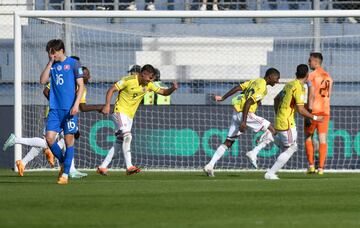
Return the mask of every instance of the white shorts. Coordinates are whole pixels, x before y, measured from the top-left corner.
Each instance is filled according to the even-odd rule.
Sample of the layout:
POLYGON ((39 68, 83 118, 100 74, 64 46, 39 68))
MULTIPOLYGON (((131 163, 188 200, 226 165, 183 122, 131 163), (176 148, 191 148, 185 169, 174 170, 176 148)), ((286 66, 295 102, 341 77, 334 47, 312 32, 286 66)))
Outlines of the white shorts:
MULTIPOLYGON (((267 130, 271 123, 267 120, 254 114, 249 112, 247 118, 247 127, 251 128, 254 132, 263 131, 267 130)), ((234 112, 232 116, 232 121, 227 137, 228 140, 233 141, 239 136, 243 133, 238 130, 242 121, 242 112, 234 112)))
POLYGON ((276 144, 280 144, 280 146, 288 147, 296 143, 297 139, 297 132, 296 127, 292 128, 288 129, 290 130, 282 131, 277 131, 277 133, 274 139, 275 139, 276 144))
POLYGON ((132 126, 133 122, 133 119, 132 119, 126 115, 122 113, 113 113, 112 116, 112 118, 115 124, 115 132, 121 131, 122 134, 126 133, 130 133, 131 131, 132 126))

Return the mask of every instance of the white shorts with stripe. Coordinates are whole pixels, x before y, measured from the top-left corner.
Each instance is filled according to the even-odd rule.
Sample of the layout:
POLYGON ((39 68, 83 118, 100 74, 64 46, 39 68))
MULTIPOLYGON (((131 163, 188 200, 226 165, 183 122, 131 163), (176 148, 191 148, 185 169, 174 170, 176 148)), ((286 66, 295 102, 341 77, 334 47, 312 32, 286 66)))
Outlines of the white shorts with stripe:
MULTIPOLYGON (((249 112, 247 118, 247 126, 255 132, 267 130, 271 123, 267 120, 254 114, 249 112)), ((232 117, 232 121, 227 137, 228 140, 233 141, 239 136, 243 133, 238 130, 242 121, 242 112, 235 112, 234 110, 232 117)))
POLYGON ((275 137, 275 140, 277 144, 281 143, 281 146, 288 147, 296 143, 297 139, 297 132, 296 127, 292 128, 288 129, 290 130, 281 131, 277 131, 277 133, 275 137))
POLYGON ((132 119, 126 115, 122 113, 113 113, 112 116, 112 118, 115 124, 115 132, 121 131, 122 134, 126 133, 130 133, 131 131, 132 126, 133 122, 133 119, 132 119))

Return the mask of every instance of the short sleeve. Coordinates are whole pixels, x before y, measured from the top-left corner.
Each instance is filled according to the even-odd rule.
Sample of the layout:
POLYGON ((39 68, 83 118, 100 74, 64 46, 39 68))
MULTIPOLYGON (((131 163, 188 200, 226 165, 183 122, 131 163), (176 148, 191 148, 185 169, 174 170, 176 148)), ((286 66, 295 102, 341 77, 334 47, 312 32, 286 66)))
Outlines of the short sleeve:
POLYGON ((254 92, 251 97, 255 102, 257 102, 263 99, 265 94, 266 94, 266 83, 264 83, 256 82, 256 83, 253 87, 254 92))
POLYGON ((75 60, 74 68, 73 71, 76 79, 77 78, 82 78, 83 76, 83 72, 81 64, 79 61, 75 60))
POLYGON ((293 91, 293 96, 295 100, 296 105, 304 105, 305 101, 305 96, 304 91, 301 86, 295 86, 295 87, 293 91))
POLYGON ((161 88, 155 85, 153 84, 155 83, 149 82, 147 87, 149 87, 147 88, 151 91, 154 91, 155 93, 159 92, 160 89, 161 88))
POLYGON ((86 104, 86 100, 87 90, 85 89, 82 96, 80 100, 80 103, 82 103, 86 104))
POLYGON ((123 90, 127 85, 126 81, 123 79, 121 79, 121 80, 115 83, 115 86, 118 91, 123 90))
POLYGON ((248 87, 250 83, 250 81, 246 81, 246 82, 240 84, 240 86, 243 92, 247 87, 248 89, 248 87))

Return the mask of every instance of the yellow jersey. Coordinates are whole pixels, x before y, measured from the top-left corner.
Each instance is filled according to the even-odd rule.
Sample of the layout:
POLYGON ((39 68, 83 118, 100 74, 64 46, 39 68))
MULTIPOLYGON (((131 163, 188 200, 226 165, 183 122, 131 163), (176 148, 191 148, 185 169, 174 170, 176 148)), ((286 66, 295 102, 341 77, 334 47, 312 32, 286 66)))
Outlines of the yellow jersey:
POLYGON ((258 102, 259 102, 266 96, 267 92, 266 81, 262 78, 257 78, 259 79, 250 80, 240 84, 240 86, 243 92, 241 93, 244 95, 236 97, 239 99, 232 101, 234 107, 237 112, 242 112, 245 104, 246 100, 251 99, 253 99, 255 103, 250 106, 249 111, 249 112, 254 113, 255 113, 258 107, 258 102))
POLYGON ((124 77, 119 81, 114 84, 119 93, 116 100, 114 110, 115 113, 121 113, 126 114, 129 118, 134 118, 136 112, 141 101, 146 93, 146 92, 153 91, 156 93, 161 89, 156 86, 150 81, 147 86, 143 86, 139 85, 138 79, 138 75, 130 75, 124 77))
POLYGON ((286 84, 283 89, 280 93, 280 100, 275 119, 275 129, 283 131, 283 130, 287 130, 296 126, 295 121, 295 113, 296 105, 304 105, 305 101, 305 87, 300 81, 296 79, 286 84))

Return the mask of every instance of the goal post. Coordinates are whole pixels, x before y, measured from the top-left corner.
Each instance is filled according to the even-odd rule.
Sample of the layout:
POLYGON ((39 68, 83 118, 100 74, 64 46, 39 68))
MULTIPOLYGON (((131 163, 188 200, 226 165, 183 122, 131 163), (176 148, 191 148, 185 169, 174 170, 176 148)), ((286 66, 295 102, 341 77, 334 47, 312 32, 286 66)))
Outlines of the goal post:
MULTIPOLYGON (((93 103, 100 104, 104 101, 104 91, 119 77, 126 74, 126 68, 132 64, 152 64, 160 69, 165 82, 179 81, 181 86, 172 98, 172 106, 141 106, 135 118, 135 134, 132 147, 136 164, 151 169, 170 169, 193 170, 198 169, 210 159, 215 147, 223 140, 230 123, 232 108, 229 100, 223 105, 217 105, 210 100, 209 95, 217 93, 222 94, 238 83, 251 78, 263 76, 265 69, 274 66, 287 76, 282 79, 282 85, 272 88, 268 88, 269 94, 258 114, 273 122, 272 99, 285 83, 292 79, 296 64, 306 63, 309 52, 324 46, 327 57, 324 65, 331 75, 336 75, 335 82, 340 72, 345 71, 347 76, 341 82, 345 91, 338 91, 335 95, 344 96, 357 94, 356 89, 360 82, 356 77, 353 66, 349 66, 340 60, 329 62, 334 56, 350 54, 353 58, 349 64, 360 63, 360 51, 350 49, 360 47, 360 34, 350 34, 336 33, 329 35, 322 35, 318 30, 310 35, 301 36, 301 25, 297 36, 293 36, 299 24, 289 24, 286 29, 291 30, 292 36, 273 37, 268 29, 263 37, 259 29, 254 36, 250 31, 248 36, 232 32, 233 28, 213 23, 203 35, 190 20, 239 19, 265 18, 270 19, 298 19, 354 17, 360 19, 360 10, 338 10, 284 11, 85 11, 18 11, 14 13, 14 47, 15 65, 14 94, 15 98, 14 113, 15 120, 14 125, 15 135, 21 137, 40 137, 40 130, 34 131, 41 114, 34 115, 45 105, 44 101, 35 101, 39 93, 32 92, 40 87, 31 85, 39 82, 24 72, 24 64, 29 70, 34 63, 29 55, 24 52, 24 41, 21 19, 28 18, 58 26, 60 31, 62 25, 69 26, 74 34, 71 46, 75 50, 71 53, 79 56, 92 72, 94 62, 96 75, 90 89, 93 103), (166 31, 166 24, 161 31, 153 31, 147 27, 141 32, 141 25, 136 32, 131 25, 115 27, 120 31, 115 31, 99 24, 63 21, 64 18, 83 18, 160 19, 184 19, 181 26, 173 31, 166 31), (103 43, 93 43, 92 39, 97 36, 103 36, 103 43), (115 51, 120 51, 121 60, 115 60, 115 51), (24 122, 32 122, 35 126, 24 126, 24 122), (240 54, 253 56, 250 60, 240 54), (186 30, 188 34, 180 34, 182 29, 186 30), (339 40, 340 47, 333 47, 339 40), (33 96, 33 101, 27 100, 29 96, 33 96), (106 66, 106 61, 110 61, 111 66, 106 66), (237 80, 231 73, 239 75, 237 80), (86 49, 90 47, 94 48, 93 52, 86 49)), ((339 107, 333 109, 337 120, 342 121, 347 130, 335 129, 333 124, 332 148, 344 147, 344 152, 341 156, 335 151, 328 160, 330 168, 336 170, 360 170, 360 166, 356 160, 360 154, 360 135, 357 131, 360 127, 356 120, 360 115, 359 102, 349 98, 339 107), (342 140, 335 140, 340 134, 346 134, 342 140)), ((83 139, 79 141, 82 153, 76 156, 76 164, 79 168, 91 169, 100 164, 113 140, 112 132, 113 126, 110 120, 97 114, 80 114, 79 121, 83 139)), ((240 142, 236 144, 224 161, 219 162, 219 168, 246 170, 251 167, 244 156, 246 151, 254 145, 257 134, 249 131, 240 142)), ((285 168, 291 170, 305 169, 305 154, 302 147, 285 168)), ((272 147, 262 153, 260 168, 265 169, 271 166, 279 151, 272 147)), ((33 48, 45 50, 44 41, 33 38, 27 52, 33 48)), ((21 159, 26 151, 19 145, 15 145, 15 160, 21 159)), ((26 37, 31 36, 31 32, 45 32, 44 28, 28 28, 26 37)), ((113 163, 112 168, 123 168, 121 151, 117 163, 113 163)), ((38 164, 29 165, 31 169, 44 168, 43 162, 39 160, 38 164)), ((302 132, 301 118, 297 117, 298 132, 302 132)), ((49 30, 48 38, 58 38, 60 33, 53 36, 49 30)), ((338 98, 331 97, 337 104, 341 104, 338 98)), ((303 139, 299 137, 299 143, 303 143, 303 139)))

